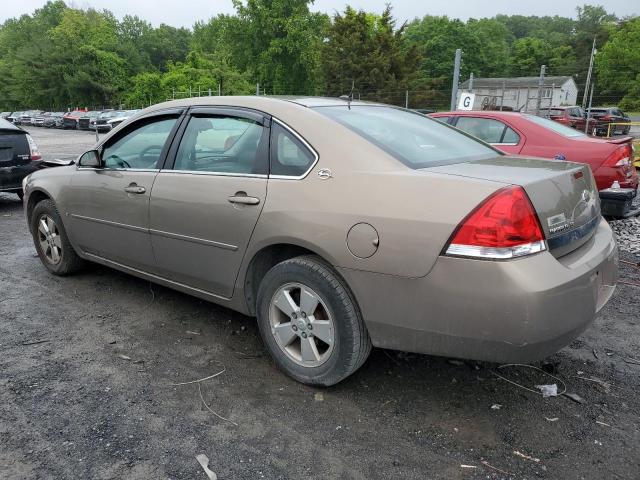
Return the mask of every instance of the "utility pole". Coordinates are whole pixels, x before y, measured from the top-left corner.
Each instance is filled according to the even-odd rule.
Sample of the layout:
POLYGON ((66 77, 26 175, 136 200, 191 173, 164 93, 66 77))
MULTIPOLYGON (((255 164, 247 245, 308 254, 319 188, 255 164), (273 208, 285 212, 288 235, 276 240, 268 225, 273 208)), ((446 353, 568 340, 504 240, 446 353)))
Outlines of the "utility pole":
POLYGON ((586 106, 588 95, 589 87, 591 83, 591 80, 595 54, 597 53, 596 46, 596 37, 594 37, 591 54, 589 67, 585 86, 585 90, 583 95, 582 108, 584 109, 586 106))
POLYGON ((462 53, 461 49, 456 49, 455 55, 454 66, 454 71, 452 85, 451 103, 450 106, 451 106, 450 110, 453 111, 456 109, 457 97, 459 81, 460 71, 461 57, 462 53))
POLYGON ((540 112, 542 98, 542 94, 544 85, 545 74, 546 70, 546 65, 542 65, 541 67, 539 80, 538 87, 538 93, 536 107, 536 115, 539 116, 540 112))
POLYGON ((591 86, 587 114, 585 126, 585 133, 588 134, 589 122, 589 121, 591 117, 591 111, 593 94, 594 88, 594 83, 592 83, 591 86))
POLYGON ((469 84, 469 93, 473 93, 474 74, 473 72, 472 72, 470 73, 469 84))

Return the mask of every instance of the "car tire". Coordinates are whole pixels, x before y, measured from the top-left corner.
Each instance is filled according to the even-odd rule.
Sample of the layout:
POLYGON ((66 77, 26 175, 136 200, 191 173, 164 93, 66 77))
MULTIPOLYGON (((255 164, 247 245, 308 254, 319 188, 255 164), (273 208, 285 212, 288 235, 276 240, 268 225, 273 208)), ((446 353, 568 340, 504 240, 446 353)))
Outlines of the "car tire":
POLYGON ((62 276, 71 274, 81 270, 85 263, 77 254, 69 240, 61 218, 53 201, 48 199, 39 202, 32 211, 29 222, 35 248, 44 266, 53 274, 62 276))
POLYGON ((355 299, 345 283, 332 268, 318 257, 311 255, 292 258, 279 263, 269 270, 260 284, 257 299, 257 316, 260 333, 268 351, 279 368, 293 379, 306 384, 328 386, 336 384, 356 371, 366 360, 370 353, 372 344, 355 299), (294 304, 278 301, 285 298, 293 300, 294 304))

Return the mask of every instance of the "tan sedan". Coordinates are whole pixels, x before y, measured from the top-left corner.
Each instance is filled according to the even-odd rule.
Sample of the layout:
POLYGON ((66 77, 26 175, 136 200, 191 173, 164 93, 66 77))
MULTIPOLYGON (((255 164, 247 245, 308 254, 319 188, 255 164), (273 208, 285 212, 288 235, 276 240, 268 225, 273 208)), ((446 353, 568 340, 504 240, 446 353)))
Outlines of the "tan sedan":
POLYGON ((527 361, 547 357, 568 343, 589 325, 614 291, 617 275, 617 248, 610 228, 601 216, 593 177, 587 165, 508 157, 476 139, 422 115, 385 105, 316 98, 209 97, 168 102, 147 108, 110 133, 73 165, 33 173, 24 182, 26 215, 40 259, 52 273, 62 275, 76 271, 86 261, 97 262, 257 317, 262 339, 277 365, 293 378, 309 384, 333 385, 360 368, 373 346, 488 361, 527 361))

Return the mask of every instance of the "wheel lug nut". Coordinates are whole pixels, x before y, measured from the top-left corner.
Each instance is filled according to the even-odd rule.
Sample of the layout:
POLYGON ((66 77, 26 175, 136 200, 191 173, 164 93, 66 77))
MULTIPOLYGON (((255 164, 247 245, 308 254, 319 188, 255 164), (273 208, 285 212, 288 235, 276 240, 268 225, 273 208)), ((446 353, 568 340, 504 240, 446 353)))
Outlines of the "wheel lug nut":
POLYGON ((307 334, 304 332, 302 332, 302 336, 303 338, 307 338, 307 334))
POLYGON ((293 325, 292 328, 295 332, 296 331, 298 330, 298 327, 295 325, 293 325))
POLYGON ((311 323, 310 322, 307 326, 308 329, 311 330, 313 329, 311 328, 313 328, 311 323))
POLYGON ((303 318, 307 318, 305 317, 307 316, 305 312, 302 312, 301 315, 303 318))
POLYGON ((295 313, 296 312, 292 313, 292 318, 295 319, 297 318, 297 314, 295 313))

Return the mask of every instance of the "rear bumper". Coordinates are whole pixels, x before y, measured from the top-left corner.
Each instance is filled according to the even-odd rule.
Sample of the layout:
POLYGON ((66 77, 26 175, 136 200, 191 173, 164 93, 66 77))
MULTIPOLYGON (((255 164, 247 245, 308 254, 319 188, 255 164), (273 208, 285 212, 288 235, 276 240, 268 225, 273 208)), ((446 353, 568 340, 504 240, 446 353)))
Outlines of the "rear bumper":
POLYGON ((601 220, 593 237, 579 249, 559 259, 547 252, 517 260, 497 262, 447 257, 440 257, 431 272, 424 278, 409 279, 353 270, 339 269, 351 287, 357 299, 374 345, 381 347, 414 352, 495 362, 529 362, 549 356, 569 343, 591 324, 596 314, 612 296, 617 279, 618 255, 614 237, 606 221, 601 220))
POLYGON ((0 168, 0 191, 11 192, 19 192, 22 188, 22 180, 28 175, 42 167, 42 161, 32 161, 23 165, 0 168))

